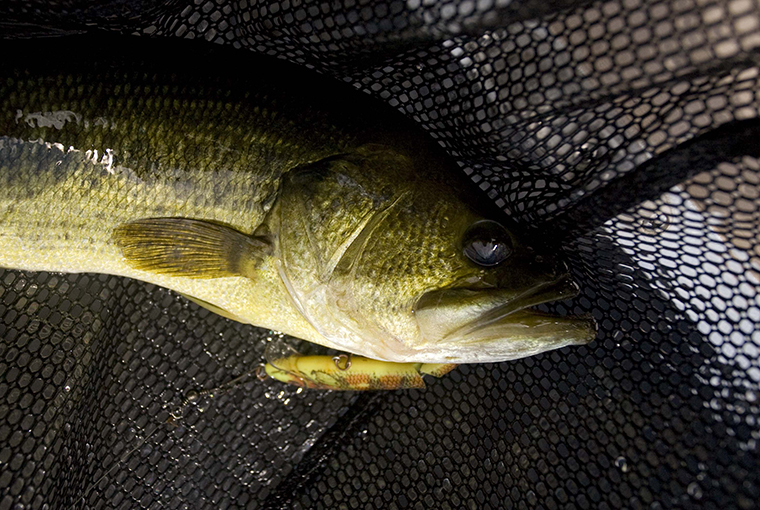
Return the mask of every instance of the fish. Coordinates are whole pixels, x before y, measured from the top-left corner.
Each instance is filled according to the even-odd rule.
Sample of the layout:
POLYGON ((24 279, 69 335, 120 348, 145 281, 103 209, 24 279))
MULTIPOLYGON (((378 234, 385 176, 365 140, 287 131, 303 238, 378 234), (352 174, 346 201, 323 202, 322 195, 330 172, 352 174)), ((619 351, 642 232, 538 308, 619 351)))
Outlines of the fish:
MULTIPOLYGON (((5 63, 0 68, 0 267, 32 271, 111 274, 163 286, 229 319, 280 332, 355 356, 355 367, 371 371, 385 361, 417 374, 442 374, 455 364, 502 362, 593 340, 596 331, 591 317, 559 316, 535 310, 535 305, 576 296, 578 289, 559 254, 525 240, 502 211, 480 193, 449 154, 427 133, 395 109, 335 79, 281 61, 203 42, 104 36, 75 36, 66 38, 0 42, 5 63)), ((277 379, 310 387, 353 389, 350 367, 335 365, 343 375, 331 383, 309 376, 334 362, 330 357, 304 362, 302 370, 294 359, 271 360, 266 372, 277 379)), ((385 382, 366 377, 363 389, 400 387, 384 374, 385 382)))

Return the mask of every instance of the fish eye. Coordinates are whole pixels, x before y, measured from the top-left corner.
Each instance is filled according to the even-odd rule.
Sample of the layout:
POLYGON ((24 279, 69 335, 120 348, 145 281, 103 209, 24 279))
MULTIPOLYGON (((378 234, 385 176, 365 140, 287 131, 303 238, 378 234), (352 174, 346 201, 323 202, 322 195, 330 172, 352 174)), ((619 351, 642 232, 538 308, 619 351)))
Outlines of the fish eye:
POLYGON ((505 228, 500 224, 494 221, 488 220, 481 220, 472 224, 466 231, 463 238, 463 249, 464 255, 476 264, 486 267, 490 267, 495 266, 501 263, 511 255, 513 251, 511 237, 505 228))

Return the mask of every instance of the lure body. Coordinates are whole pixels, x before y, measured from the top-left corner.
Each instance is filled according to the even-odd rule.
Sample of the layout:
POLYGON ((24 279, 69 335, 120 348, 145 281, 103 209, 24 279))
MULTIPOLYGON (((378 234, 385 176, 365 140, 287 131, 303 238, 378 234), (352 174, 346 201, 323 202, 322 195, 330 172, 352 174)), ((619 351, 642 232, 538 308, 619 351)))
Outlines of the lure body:
POLYGON ((423 375, 441 377, 457 366, 452 364, 397 363, 380 361, 358 356, 313 356, 294 355, 269 361, 265 367, 266 374, 279 381, 309 389, 323 389, 360 391, 367 390, 390 390, 420 388, 425 386, 423 375))

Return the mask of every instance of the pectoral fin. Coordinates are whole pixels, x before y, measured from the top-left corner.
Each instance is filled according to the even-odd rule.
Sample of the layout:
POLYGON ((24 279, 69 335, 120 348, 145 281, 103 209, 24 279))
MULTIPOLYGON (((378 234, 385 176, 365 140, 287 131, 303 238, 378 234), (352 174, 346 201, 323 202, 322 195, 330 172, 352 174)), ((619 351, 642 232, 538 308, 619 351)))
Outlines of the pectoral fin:
POLYGON ((271 245, 266 238, 247 235, 227 226, 207 221, 183 218, 149 218, 126 223, 115 228, 112 237, 121 250, 126 260, 133 268, 154 273, 194 278, 215 278, 233 276, 252 276, 263 259, 271 253, 271 245))

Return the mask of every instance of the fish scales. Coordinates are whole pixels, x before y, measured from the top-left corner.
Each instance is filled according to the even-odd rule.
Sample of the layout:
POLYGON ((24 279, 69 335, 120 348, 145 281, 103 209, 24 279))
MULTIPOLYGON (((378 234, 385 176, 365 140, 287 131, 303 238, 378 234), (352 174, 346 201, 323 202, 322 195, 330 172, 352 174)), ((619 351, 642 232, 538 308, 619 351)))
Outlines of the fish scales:
MULTIPOLYGON (((70 200, 81 200, 82 210, 95 214, 98 194, 104 199, 101 215, 113 212, 113 206, 126 205, 145 212, 205 215, 210 210, 213 218, 250 232, 261 222, 264 212, 262 205, 270 203, 282 173, 293 167, 344 150, 348 136, 331 135, 321 126, 306 138, 290 119, 271 113, 268 98, 246 93, 245 102, 233 103, 201 99, 209 90, 187 86, 173 88, 173 97, 152 99, 148 96, 170 92, 166 88, 151 82, 143 86, 120 82, 134 77, 104 72, 77 76, 51 76, 44 80, 22 77, 7 79, 0 88, 0 126, 5 153, 12 153, 18 160, 9 184, 22 180, 24 191, 40 194, 65 192, 70 200), (49 165, 49 159, 57 160, 55 166, 49 165)), ((9 194, 22 191, 11 188, 9 194)))
POLYGON ((29 61, 20 60, 15 68, 4 65, 0 86, 0 266, 34 271, 95 272, 114 274, 148 281, 220 306, 242 319, 256 309, 254 296, 268 288, 240 278, 201 280, 151 274, 129 267, 111 236, 115 227, 131 220, 149 217, 187 217, 219 222, 249 235, 260 225, 276 196, 281 175, 293 167, 347 150, 354 138, 332 125, 324 114, 309 105, 278 96, 277 84, 255 79, 241 87, 240 80, 210 79, 201 73, 163 66, 159 70, 137 49, 118 59, 61 64, 58 58, 32 53, 29 61), (278 108, 287 100, 291 108, 278 108))

